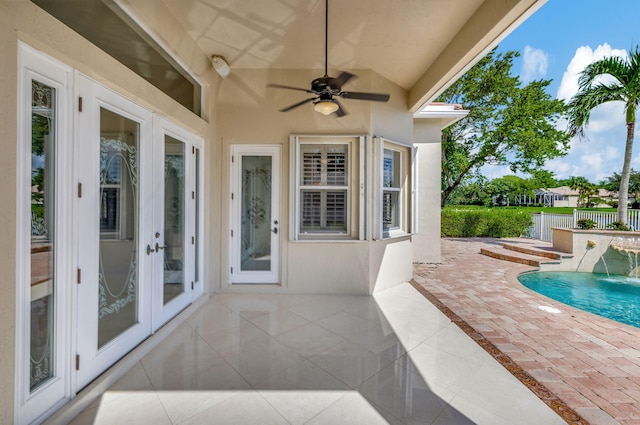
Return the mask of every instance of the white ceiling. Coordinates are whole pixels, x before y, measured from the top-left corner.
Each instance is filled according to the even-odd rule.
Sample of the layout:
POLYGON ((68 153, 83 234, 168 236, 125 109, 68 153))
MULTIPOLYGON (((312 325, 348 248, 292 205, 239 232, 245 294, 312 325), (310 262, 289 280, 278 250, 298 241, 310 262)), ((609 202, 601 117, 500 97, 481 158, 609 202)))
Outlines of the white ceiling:
MULTIPOLYGON (((329 0, 329 74, 335 76, 337 70, 354 69, 370 69, 410 91, 410 106, 424 100, 431 88, 440 85, 439 90, 509 31, 547 0, 329 0)), ((324 0, 161 0, 206 55, 223 55, 232 68, 306 69, 322 69, 324 65, 324 0)))

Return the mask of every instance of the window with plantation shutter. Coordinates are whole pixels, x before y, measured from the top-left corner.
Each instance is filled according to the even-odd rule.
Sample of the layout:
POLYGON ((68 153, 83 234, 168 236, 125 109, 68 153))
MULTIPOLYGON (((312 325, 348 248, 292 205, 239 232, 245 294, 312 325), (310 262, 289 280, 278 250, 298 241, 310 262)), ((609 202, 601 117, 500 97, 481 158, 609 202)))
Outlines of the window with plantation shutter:
POLYGON ((291 135, 289 139, 290 145, 290 209, 291 217, 289 230, 291 240, 324 241, 353 240, 366 240, 366 166, 367 146, 371 145, 367 135, 291 135))
POLYGON ((348 184, 348 154, 349 148, 347 144, 303 144, 300 148, 300 161, 301 167, 300 174, 300 233, 331 233, 346 234, 348 230, 347 219, 347 205, 349 189, 348 184))

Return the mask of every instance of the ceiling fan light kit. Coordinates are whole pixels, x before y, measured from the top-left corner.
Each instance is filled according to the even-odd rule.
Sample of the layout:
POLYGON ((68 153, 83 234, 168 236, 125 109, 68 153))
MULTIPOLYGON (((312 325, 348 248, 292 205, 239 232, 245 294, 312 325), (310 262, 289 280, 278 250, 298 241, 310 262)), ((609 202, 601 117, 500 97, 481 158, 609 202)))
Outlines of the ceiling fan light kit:
POLYGON ((307 89, 277 84, 268 84, 267 87, 278 88, 301 91, 312 94, 316 96, 301 101, 279 110, 282 112, 286 112, 308 103, 313 103, 315 111, 328 115, 335 113, 337 117, 341 117, 347 114, 335 97, 340 97, 346 99, 350 99, 383 102, 388 102, 390 95, 379 93, 349 92, 342 91, 342 86, 355 76, 347 72, 342 72, 336 77, 332 77, 328 76, 328 0, 325 0, 325 63, 324 76, 313 80, 311 84, 311 89, 307 89))
POLYGON ((314 107, 315 111, 322 113, 324 115, 330 115, 330 114, 335 112, 339 109, 339 105, 333 101, 327 101, 323 100, 323 101, 316 102, 314 107))

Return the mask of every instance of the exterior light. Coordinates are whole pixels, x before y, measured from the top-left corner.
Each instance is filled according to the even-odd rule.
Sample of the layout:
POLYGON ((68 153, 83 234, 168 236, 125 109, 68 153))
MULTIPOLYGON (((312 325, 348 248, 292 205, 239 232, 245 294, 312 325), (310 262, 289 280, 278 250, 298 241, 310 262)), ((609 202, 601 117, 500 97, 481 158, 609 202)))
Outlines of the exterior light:
POLYGON ((227 62, 221 56, 215 55, 214 54, 211 59, 212 64, 217 73, 223 78, 226 78, 231 72, 231 70, 227 62))
POLYGON ((326 116, 337 111, 339 108, 338 104, 330 100, 321 100, 315 104, 314 109, 318 112, 319 112, 326 116))

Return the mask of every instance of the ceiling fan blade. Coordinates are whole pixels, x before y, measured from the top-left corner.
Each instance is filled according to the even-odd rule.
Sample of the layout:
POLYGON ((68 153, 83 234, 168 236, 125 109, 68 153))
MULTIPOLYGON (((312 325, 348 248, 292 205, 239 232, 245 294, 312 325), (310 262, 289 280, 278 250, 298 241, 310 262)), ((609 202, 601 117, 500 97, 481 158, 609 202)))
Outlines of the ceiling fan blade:
POLYGON ((334 102, 338 105, 338 109, 334 113, 338 116, 336 117, 341 117, 347 115, 347 113, 343 108, 341 104, 336 100, 334 98, 333 102, 334 102))
POLYGON ((355 75, 347 72, 342 72, 339 76, 335 78, 333 82, 339 87, 341 87, 354 77, 355 77, 355 75))
POLYGON ((286 112, 305 104, 313 101, 317 99, 316 97, 312 97, 304 100, 285 108, 278 110, 281 112, 286 112))
POLYGON ((277 84, 267 84, 267 87, 278 88, 293 90, 302 91, 307 93, 316 94, 312 91, 307 89, 289 86, 277 84))
POLYGON ((389 94, 375 93, 351 92, 342 92, 337 95, 339 96, 348 99, 365 100, 372 101, 387 102, 391 96, 389 94))

